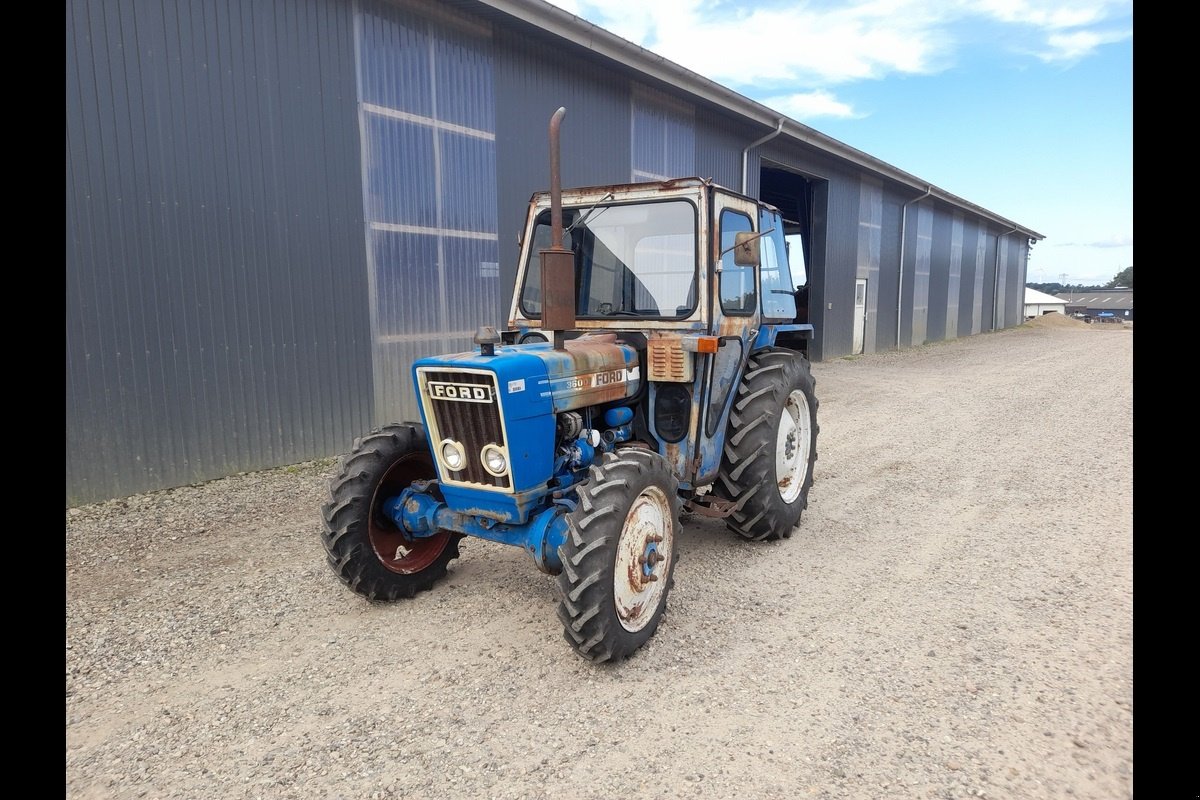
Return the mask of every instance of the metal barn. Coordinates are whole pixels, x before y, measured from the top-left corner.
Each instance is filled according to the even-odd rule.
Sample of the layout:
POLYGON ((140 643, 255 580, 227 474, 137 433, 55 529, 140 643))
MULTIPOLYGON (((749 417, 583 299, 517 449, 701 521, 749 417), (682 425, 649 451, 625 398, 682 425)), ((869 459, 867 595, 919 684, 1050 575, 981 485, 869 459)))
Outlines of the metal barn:
POLYGON ((142 0, 68 0, 66 21, 67 503, 73 505, 336 454, 371 426, 417 416, 406 365, 420 356, 467 348, 477 324, 504 324, 518 257, 516 237, 530 195, 548 184, 546 123, 556 107, 568 107, 563 142, 563 184, 594 185, 697 175, 774 203, 788 221, 793 261, 805 263, 813 360, 906 347, 1016 325, 1022 322, 1026 261, 1039 234, 784 116, 540 0, 452 0, 418 3, 377 0, 196 0, 187 4, 142 0))

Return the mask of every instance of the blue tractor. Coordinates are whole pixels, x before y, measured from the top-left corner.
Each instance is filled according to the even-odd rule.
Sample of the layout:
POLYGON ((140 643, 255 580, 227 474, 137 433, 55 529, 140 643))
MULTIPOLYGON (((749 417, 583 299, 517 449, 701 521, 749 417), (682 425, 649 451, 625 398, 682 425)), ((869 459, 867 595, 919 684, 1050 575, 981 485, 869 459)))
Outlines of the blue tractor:
POLYGON ((698 178, 562 191, 559 178, 559 130, 565 109, 550 120, 551 190, 532 197, 522 240, 522 254, 507 330, 481 326, 472 351, 423 359, 411 366, 422 421, 388 425, 356 440, 331 479, 322 539, 330 565, 348 588, 372 601, 393 601, 433 587, 467 536, 523 547, 542 571, 557 576, 558 612, 568 642, 580 656, 597 663, 627 658, 653 635, 664 613, 677 559, 681 512, 722 518, 733 532, 749 541, 788 538, 807 504, 817 452, 817 399, 806 351, 813 327, 797 315, 782 218, 776 208, 698 178))

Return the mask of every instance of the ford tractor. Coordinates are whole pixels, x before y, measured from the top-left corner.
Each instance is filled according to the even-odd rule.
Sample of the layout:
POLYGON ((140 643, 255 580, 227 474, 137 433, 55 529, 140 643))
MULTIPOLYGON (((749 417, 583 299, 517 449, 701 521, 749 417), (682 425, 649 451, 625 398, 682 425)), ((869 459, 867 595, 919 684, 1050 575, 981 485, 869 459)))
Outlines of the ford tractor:
POLYGON ((479 327, 472 351, 419 359, 410 367, 421 421, 387 425, 356 440, 330 480, 330 496, 323 507, 323 544, 333 570, 350 589, 371 601, 393 601, 429 589, 444 577, 465 536, 521 547, 541 571, 557 577, 558 613, 569 646, 591 662, 620 661, 652 637, 664 615, 678 557, 681 513, 721 518, 735 534, 750 541, 789 538, 807 505, 817 453, 817 400, 806 350, 813 328, 797 316, 782 217, 776 208, 699 178, 563 190, 559 177, 559 131, 566 109, 557 110, 550 121, 550 191, 535 193, 530 202, 507 327, 479 327))

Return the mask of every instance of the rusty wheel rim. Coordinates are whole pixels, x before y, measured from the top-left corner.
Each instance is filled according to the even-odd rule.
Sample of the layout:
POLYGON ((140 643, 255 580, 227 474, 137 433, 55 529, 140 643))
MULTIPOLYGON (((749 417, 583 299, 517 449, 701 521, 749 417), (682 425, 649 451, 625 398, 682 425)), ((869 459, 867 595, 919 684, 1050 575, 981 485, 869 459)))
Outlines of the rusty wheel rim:
POLYGON ((413 574, 428 568, 441 556, 450 539, 450 532, 443 530, 429 537, 415 538, 409 536, 384 514, 382 504, 387 498, 397 495, 415 480, 428 480, 435 474, 430 456, 422 453, 411 453, 402 457, 390 466, 377 486, 372 497, 368 522, 369 537, 372 548, 380 563, 390 571, 403 574, 413 574))
POLYGON ((672 553, 674 529, 670 503, 663 491, 656 486, 648 486, 637 496, 627 513, 618 542, 613 576, 615 605, 618 621, 625 630, 635 634, 647 626, 657 611, 666 590, 666 580, 672 553))
POLYGON ((797 500, 806 482, 811 443, 811 420, 808 400, 803 391, 798 389, 791 392, 783 408, 777 433, 776 452, 776 474, 778 491, 783 501, 790 504, 797 500))

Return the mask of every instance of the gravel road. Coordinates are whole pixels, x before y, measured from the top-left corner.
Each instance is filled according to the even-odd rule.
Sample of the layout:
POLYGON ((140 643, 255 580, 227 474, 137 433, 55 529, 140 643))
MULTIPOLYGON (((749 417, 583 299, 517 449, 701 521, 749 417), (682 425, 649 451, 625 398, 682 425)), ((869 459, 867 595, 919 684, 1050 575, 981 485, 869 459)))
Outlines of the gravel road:
POLYGON ((811 505, 792 539, 759 545, 742 542, 716 522, 692 519, 684 525, 677 579, 662 626, 648 645, 624 664, 597 669, 577 657, 562 639, 552 582, 519 550, 468 538, 446 582, 410 601, 374 607, 343 587, 323 561, 318 515, 332 461, 309 463, 66 511, 66 793, 69 798, 555 798, 1128 798, 1132 790, 1132 329, 1061 320, 907 350, 814 364, 822 425, 811 505))

